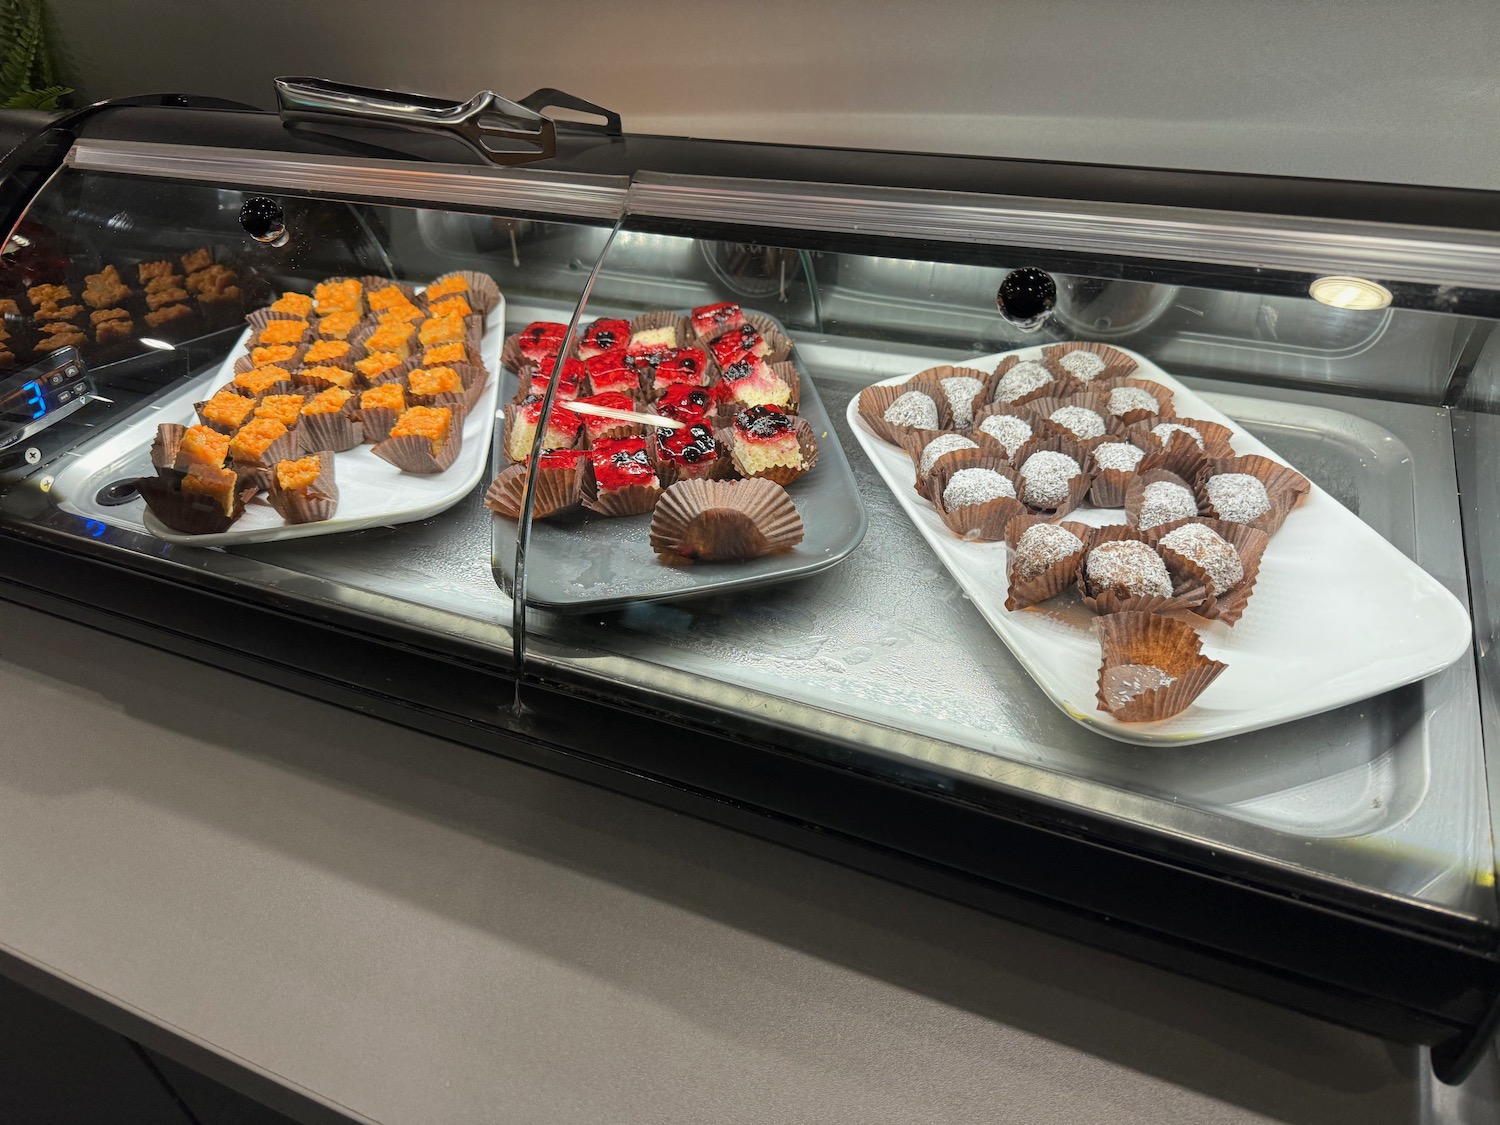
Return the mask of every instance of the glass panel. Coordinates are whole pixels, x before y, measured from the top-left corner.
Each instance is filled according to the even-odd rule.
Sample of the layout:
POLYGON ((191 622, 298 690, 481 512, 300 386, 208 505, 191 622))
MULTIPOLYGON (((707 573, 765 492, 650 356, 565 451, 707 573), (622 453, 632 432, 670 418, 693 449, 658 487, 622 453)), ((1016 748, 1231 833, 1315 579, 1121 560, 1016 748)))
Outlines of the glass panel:
MULTIPOLYGON (((818 467, 789 489, 811 538, 814 521, 839 518, 808 486, 847 461, 869 524, 862 542, 839 564, 791 582, 687 591, 703 574, 655 560, 645 518, 570 517, 534 531, 570 569, 543 594, 534 568, 527 603, 530 674, 584 681, 625 701, 701 709, 735 728, 941 790, 958 778, 1023 789, 1328 878, 1493 919, 1492 858, 1474 663, 1469 653, 1427 679, 1311 716, 1197 745, 1131 745, 1100 734, 1064 715, 999 638, 860 447, 845 415, 852 399, 871 382, 1059 340, 1090 340, 1130 349, 1175 376, 1303 472, 1468 606, 1449 396, 1489 323, 1408 309, 1350 313, 1298 298, 1110 280, 1108 265, 1057 276, 1058 308, 1040 331, 1025 332, 996 315, 996 290, 1010 268, 1027 265, 1024 252, 983 267, 940 258, 957 253, 932 245, 924 258, 844 253, 829 239, 805 246, 734 243, 652 233, 627 220, 604 258, 579 323, 730 301, 773 318, 789 334, 803 387, 828 420, 818 467), (633 565, 603 565, 630 553, 633 565)), ((1242 629, 1269 628, 1252 599, 1242 629)))
MULTIPOLYGON (((470 450, 479 471, 471 488, 462 484, 465 461, 439 474, 406 473, 366 455, 386 476, 348 478, 351 452, 334 454, 341 486, 337 514, 364 511, 367 526, 346 533, 205 546, 165 542, 147 530, 145 504, 129 482, 152 473, 150 446, 159 422, 196 422, 186 390, 229 378, 219 367, 242 353, 246 315, 289 291, 308 295, 325 278, 374 276, 420 284, 459 269, 493 277, 505 299, 503 318, 516 324, 546 316, 568 318, 615 219, 555 221, 533 215, 479 214, 266 193, 279 205, 286 238, 258 243, 241 226, 242 207, 261 193, 228 187, 64 170, 35 200, 6 251, 0 286, 13 371, 43 358, 35 349, 56 335, 78 345, 98 395, 50 426, 0 450, 0 519, 75 537, 143 566, 195 571, 207 582, 229 582, 308 605, 325 604, 367 616, 377 625, 397 622, 424 630, 436 645, 450 635, 493 647, 497 662, 510 661, 511 605, 488 573, 489 519, 481 501, 488 480, 489 426, 470 450), (38 308, 43 284, 62 286, 55 309, 38 308), (207 262, 222 274, 218 284, 188 271, 207 262), (166 293, 146 285, 157 269, 170 277, 166 293)), ((493 382, 503 326, 494 323, 478 345, 493 382)), ((304 383, 297 371, 316 365, 299 354, 284 361, 297 395, 330 385, 304 383)), ((360 332, 376 319, 372 312, 345 340, 354 350, 326 361, 347 366, 360 354, 360 332)), ((267 494, 260 493, 229 531, 266 517, 267 494)), ((420 339, 392 344, 415 365, 429 367, 420 339)), ((350 384, 357 397, 379 376, 355 373, 350 384)), ((341 333, 317 320, 311 334, 336 339, 341 333)))

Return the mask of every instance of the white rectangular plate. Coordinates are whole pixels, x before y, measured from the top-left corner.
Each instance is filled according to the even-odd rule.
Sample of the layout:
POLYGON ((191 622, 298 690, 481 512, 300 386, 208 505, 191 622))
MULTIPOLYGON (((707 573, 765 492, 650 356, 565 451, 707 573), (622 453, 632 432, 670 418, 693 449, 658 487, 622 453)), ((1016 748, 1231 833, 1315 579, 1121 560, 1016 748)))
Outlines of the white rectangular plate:
MULTIPOLYGON (((857 396, 848 404, 847 419, 859 442, 911 520, 989 624, 1050 699, 1071 718, 1110 737, 1142 745, 1199 743, 1276 725, 1374 696, 1441 671, 1464 654, 1472 639, 1469 618, 1459 601, 1444 587, 1316 484, 1272 539, 1264 555, 1254 593, 1240 622, 1232 627, 1186 615, 1202 636, 1204 654, 1229 666, 1191 706, 1177 716, 1154 723, 1123 723, 1099 708, 1095 696, 1101 659, 1091 614, 1074 591, 1025 611, 1005 610, 1007 545, 962 540, 945 527, 932 504, 914 490, 912 463, 903 451, 879 439, 859 417, 857 396)), ((1235 452, 1285 460, 1150 361, 1132 352, 1142 376, 1172 389, 1177 415, 1229 425, 1235 452)), ((1065 518, 1096 526, 1125 522, 1123 509, 1083 508, 1065 518)), ((965 365, 989 371, 1006 355, 1040 358, 1039 347, 965 361, 965 365)))
MULTIPOLYGON (((469 494, 483 477, 490 453, 501 373, 500 352, 504 337, 505 304, 503 296, 487 321, 479 353, 490 376, 477 404, 464 420, 462 448, 453 465, 439 475, 408 474, 375 456, 368 444, 335 455, 335 474, 340 494, 336 514, 329 520, 297 525, 288 524, 261 498, 252 502, 229 530, 214 534, 185 534, 166 527, 138 502, 115 509, 90 504, 91 495, 73 495, 74 486, 87 490, 95 475, 87 470, 98 458, 76 465, 77 475, 64 471, 53 484, 50 497, 66 512, 132 528, 142 525, 154 536, 173 543, 207 547, 261 543, 332 534, 422 520, 442 512, 469 494)), ((194 423, 194 406, 233 378, 233 361, 242 354, 250 333, 248 327, 221 365, 130 420, 111 438, 110 449, 140 447, 145 465, 137 475, 150 474, 149 449, 160 422, 194 423)))

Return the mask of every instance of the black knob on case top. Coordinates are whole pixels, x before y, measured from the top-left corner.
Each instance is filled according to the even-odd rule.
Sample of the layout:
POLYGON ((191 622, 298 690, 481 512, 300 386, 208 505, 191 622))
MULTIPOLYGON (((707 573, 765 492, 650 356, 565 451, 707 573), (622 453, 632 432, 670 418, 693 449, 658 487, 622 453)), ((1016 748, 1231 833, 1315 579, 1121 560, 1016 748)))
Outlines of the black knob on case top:
POLYGON ((1054 280, 1043 270, 1028 267, 1014 270, 1003 279, 997 294, 997 306, 1004 319, 1024 332, 1036 331, 1049 318, 1056 304, 1057 290, 1054 280))
POLYGON ((256 241, 280 245, 286 233, 282 208, 277 201, 268 197, 253 196, 246 199, 241 209, 239 219, 244 230, 256 241))

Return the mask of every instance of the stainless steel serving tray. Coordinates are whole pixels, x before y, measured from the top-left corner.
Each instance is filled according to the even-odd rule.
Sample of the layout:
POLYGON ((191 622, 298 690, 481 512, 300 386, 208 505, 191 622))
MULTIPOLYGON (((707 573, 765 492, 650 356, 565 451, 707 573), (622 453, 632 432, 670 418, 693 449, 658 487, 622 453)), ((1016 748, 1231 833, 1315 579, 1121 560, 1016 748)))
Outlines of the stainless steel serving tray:
MULTIPOLYGON (((528 548, 526 599, 528 604, 568 614, 591 612, 643 602, 673 601, 791 581, 825 571, 843 561, 863 540, 868 522, 858 486, 832 422, 794 348, 791 358, 802 374, 800 413, 811 425, 819 446, 818 465, 787 488, 803 519, 806 538, 791 551, 738 563, 702 563, 678 566, 661 563, 647 542, 651 515, 607 518, 585 513, 580 517, 534 523, 528 548)), ((493 520, 492 568, 498 585, 509 595, 514 591, 517 523, 498 514, 493 520)), ((504 402, 513 397, 519 384, 515 372, 503 371, 500 389, 504 402)), ((502 428, 497 428, 494 465, 505 465, 502 428)), ((616 315, 591 309, 595 316, 616 315)))

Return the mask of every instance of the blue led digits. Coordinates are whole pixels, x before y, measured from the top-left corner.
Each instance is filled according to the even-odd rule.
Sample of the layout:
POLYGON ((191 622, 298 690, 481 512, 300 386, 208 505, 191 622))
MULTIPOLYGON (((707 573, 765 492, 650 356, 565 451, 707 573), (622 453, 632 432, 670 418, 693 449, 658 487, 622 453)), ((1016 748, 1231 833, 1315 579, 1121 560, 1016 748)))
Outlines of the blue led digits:
POLYGON ((23 385, 21 390, 27 393, 27 405, 33 409, 31 420, 35 421, 46 415, 47 409, 40 383, 36 381, 30 381, 23 385))

